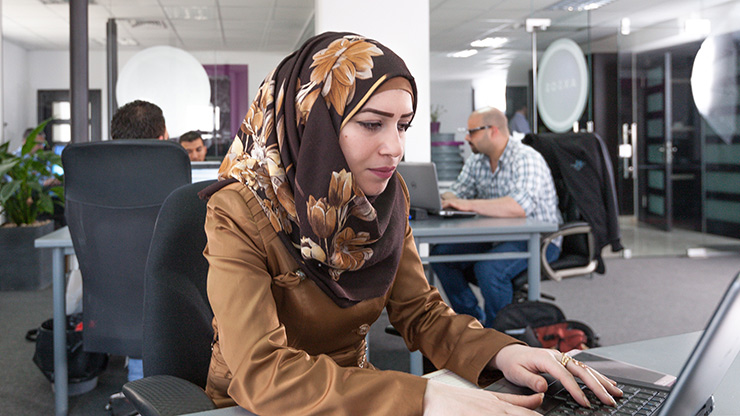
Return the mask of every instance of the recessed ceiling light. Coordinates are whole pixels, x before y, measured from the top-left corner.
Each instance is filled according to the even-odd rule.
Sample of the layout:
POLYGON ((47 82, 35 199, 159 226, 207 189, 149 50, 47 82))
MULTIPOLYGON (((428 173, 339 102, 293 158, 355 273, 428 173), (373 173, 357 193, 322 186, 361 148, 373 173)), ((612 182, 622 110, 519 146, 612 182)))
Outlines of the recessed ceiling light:
POLYGON ((131 28, 136 28, 146 26, 158 27, 164 29, 168 28, 164 21, 160 20, 148 19, 128 19, 127 22, 131 28))
POLYGON ((118 37, 117 40, 118 45, 125 46, 136 46, 139 44, 138 43, 135 39, 131 38, 122 37, 118 37))
POLYGON ((593 10, 604 6, 614 1, 615 0, 562 0, 545 9, 548 10, 561 10, 573 12, 573 11, 580 12, 580 11, 593 10))
POLYGON ((215 8, 211 7, 197 6, 165 6, 164 8, 165 12, 170 19, 193 20, 212 20, 216 18, 216 13, 215 8))
POLYGON ((457 58, 466 58, 474 55, 478 53, 478 51, 474 49, 466 49, 468 50, 464 50, 453 53, 450 53, 446 56, 450 57, 457 58))
POLYGON ((473 47, 481 47, 496 48, 501 46, 506 43, 508 39, 504 37, 489 37, 473 41, 470 45, 473 47))

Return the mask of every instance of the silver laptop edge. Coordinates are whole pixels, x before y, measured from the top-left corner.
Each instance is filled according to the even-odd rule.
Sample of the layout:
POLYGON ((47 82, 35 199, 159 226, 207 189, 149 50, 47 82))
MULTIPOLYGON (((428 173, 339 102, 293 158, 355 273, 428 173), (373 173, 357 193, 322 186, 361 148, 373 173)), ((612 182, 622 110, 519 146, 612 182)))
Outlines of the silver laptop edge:
MULTIPOLYGON (((713 409, 714 400, 712 396, 740 351, 740 288, 740 272, 738 272, 728 287, 702 334, 690 354, 672 387, 668 387, 607 374, 616 380, 625 384, 647 387, 657 390, 669 391, 668 395, 656 415, 661 416, 691 416, 708 415, 713 409)), ((531 393, 528 389, 516 386, 502 378, 490 386, 486 390, 517 394, 531 393)), ((553 399, 546 398, 543 408, 539 409, 547 411, 553 407, 553 399)), ((554 381, 551 376, 545 375, 549 380, 554 381)), ((600 359, 608 360, 610 359, 596 356, 600 359)))
POLYGON ((680 373, 669 395, 658 414, 662 416, 694 416, 699 414, 708 398, 710 398, 721 382, 725 374, 736 358, 740 349, 740 273, 738 273, 726 291, 702 335, 693 350, 680 373))
POLYGON ((447 210, 442 209, 441 199, 439 193, 436 165, 432 162, 400 162, 396 170, 403 178, 407 185, 409 191, 411 206, 415 208, 426 209, 429 213, 443 216, 450 215, 476 216, 474 212, 447 210))

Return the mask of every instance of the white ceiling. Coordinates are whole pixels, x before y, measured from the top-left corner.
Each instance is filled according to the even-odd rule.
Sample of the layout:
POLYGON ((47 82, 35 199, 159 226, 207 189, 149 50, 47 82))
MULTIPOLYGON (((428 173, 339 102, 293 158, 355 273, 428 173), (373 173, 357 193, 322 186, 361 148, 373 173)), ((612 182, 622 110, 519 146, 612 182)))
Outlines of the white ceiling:
MULTIPOLYGON (((630 18, 633 32, 641 29, 678 26, 682 18, 701 17, 705 10, 721 4, 740 3, 740 0, 616 0, 590 13, 547 10, 556 0, 430 0, 431 76, 433 80, 456 79, 472 79, 482 73, 498 69, 527 70, 531 67, 531 35, 526 32, 523 22, 530 17, 553 19, 551 27, 537 35, 538 50, 542 50, 554 40, 567 36, 584 46, 590 40, 595 52, 616 51, 619 22, 624 17, 630 18), (470 48, 470 41, 491 36, 509 38, 508 42, 497 49, 481 49, 477 55, 463 59, 446 57, 448 53, 470 48)), ((105 50, 106 24, 109 18, 116 18, 119 41, 134 40, 135 46, 119 46, 120 50, 131 49, 136 50, 157 45, 169 45, 192 51, 205 50, 289 52, 294 49, 313 32, 313 0, 90 0, 88 15, 90 49, 105 50)), ((2 4, 2 33, 6 39, 28 50, 58 50, 69 48, 69 0, 0 0, 2 4)))

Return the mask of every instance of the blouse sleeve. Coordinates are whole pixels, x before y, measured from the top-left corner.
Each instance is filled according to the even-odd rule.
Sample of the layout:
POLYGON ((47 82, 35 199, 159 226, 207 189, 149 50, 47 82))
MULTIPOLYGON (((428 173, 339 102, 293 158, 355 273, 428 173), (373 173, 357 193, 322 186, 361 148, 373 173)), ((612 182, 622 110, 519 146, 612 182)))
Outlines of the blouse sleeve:
POLYGON ((449 369, 471 382, 482 385, 490 381, 493 374, 484 374, 485 366, 499 350, 508 345, 521 342, 500 332, 485 328, 473 317, 466 315, 456 315, 454 311, 444 303, 437 289, 428 284, 415 244, 410 227, 407 223, 403 254, 387 308, 390 321, 401 334, 410 350, 420 350, 436 367, 449 369))
POLYGON ((278 318, 276 304, 271 291, 272 277, 268 270, 265 245, 261 238, 256 221, 239 192, 226 188, 214 194, 209 203, 206 221, 208 245, 204 253, 210 264, 207 287, 218 330, 218 346, 231 375, 228 393, 239 405, 259 415, 421 415, 426 379, 400 372, 341 367, 326 355, 310 355, 305 351, 289 347, 285 329, 278 318))

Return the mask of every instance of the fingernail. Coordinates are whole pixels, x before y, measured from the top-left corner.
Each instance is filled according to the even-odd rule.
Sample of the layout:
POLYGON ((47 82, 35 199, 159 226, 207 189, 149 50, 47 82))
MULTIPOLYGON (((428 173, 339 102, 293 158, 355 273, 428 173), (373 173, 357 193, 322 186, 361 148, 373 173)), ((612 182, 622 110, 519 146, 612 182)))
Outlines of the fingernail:
POLYGON ((611 405, 616 408, 617 404, 614 398, 610 396, 611 405))
POLYGON ((591 406, 590 402, 585 394, 582 394, 582 399, 585 401, 586 405, 587 408, 591 408, 591 406))

